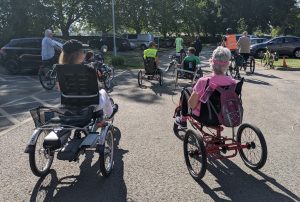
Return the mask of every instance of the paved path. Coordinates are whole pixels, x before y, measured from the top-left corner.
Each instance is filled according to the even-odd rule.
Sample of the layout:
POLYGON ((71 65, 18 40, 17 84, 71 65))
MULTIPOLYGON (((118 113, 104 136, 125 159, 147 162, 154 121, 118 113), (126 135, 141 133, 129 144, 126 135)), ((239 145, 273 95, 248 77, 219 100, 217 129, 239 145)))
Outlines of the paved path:
MULTIPOLYGON (((29 121, 25 123, 14 123, 12 119, 8 119, 15 125, 0 132, 0 152, 2 156, 0 160, 0 201, 127 201, 264 201, 299 201, 300 190, 299 186, 300 172, 299 146, 300 114, 299 100, 300 72, 282 72, 271 70, 258 69, 256 74, 251 76, 245 74, 246 81, 243 91, 243 100, 245 111, 245 121, 259 126, 265 135, 269 151, 267 164, 258 172, 254 172, 245 166, 239 157, 229 160, 209 162, 208 171, 202 182, 198 184, 189 175, 184 162, 182 142, 173 135, 172 130, 173 122, 172 115, 179 97, 179 89, 174 89, 172 75, 167 75, 164 87, 159 87, 157 83, 145 83, 146 88, 138 88, 137 81, 137 70, 122 72, 117 78, 111 95, 120 106, 120 110, 115 119, 116 135, 118 146, 115 155, 115 164, 113 172, 108 178, 101 177, 98 172, 97 156, 90 153, 80 158, 80 163, 59 161, 55 160, 52 167, 54 170, 44 179, 39 179, 32 174, 29 168, 28 155, 23 153, 24 149, 33 129, 33 122, 29 121)), ((34 77, 31 84, 36 84, 35 91, 25 92, 25 86, 11 82, 4 85, 15 85, 16 92, 22 93, 26 99, 10 103, 11 92, 4 87, 1 96, 0 108, 6 112, 1 116, 6 116, 16 109, 21 108, 25 112, 30 104, 25 106, 13 105, 22 102, 34 102, 33 106, 41 104, 40 100, 51 103, 48 99, 56 99, 58 95, 53 92, 42 91, 41 94, 31 94, 42 89, 34 77)), ((168 52, 161 58, 166 64, 168 52)), ((1 75, 2 80, 12 80, 1 75)), ((14 119, 21 119, 17 116, 10 114, 14 119)), ((30 78, 23 78, 29 84, 30 78)), ((181 85, 186 85, 185 81, 181 81, 181 85)), ((230 135, 227 130, 224 134, 230 135)))

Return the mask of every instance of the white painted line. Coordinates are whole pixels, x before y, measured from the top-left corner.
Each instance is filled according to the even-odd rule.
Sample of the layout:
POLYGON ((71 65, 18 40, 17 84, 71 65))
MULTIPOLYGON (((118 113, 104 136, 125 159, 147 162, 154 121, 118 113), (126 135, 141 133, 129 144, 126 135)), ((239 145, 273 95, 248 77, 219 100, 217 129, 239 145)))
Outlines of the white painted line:
POLYGON ((30 97, 40 103, 44 106, 51 106, 43 100, 42 100, 38 98, 33 95, 31 96, 30 97))
MULTIPOLYGON (((20 105, 24 105, 33 103, 40 102, 36 100, 34 101, 23 102, 19 103, 11 104, 3 106, 1 107, 8 107, 20 105)), ((53 99, 43 100, 44 102, 51 101, 59 101, 59 98, 55 98, 53 99)))
MULTIPOLYGON (((20 115, 24 115, 29 114, 30 116, 30 113, 28 112, 22 112, 18 113, 9 114, 12 116, 20 115)), ((6 118, 6 116, 0 116, 0 118, 6 118)))
POLYGON ((4 115, 9 121, 15 124, 17 124, 21 122, 19 121, 4 110, 1 108, 0 109, 0 113, 4 115))
POLYGON ((19 127, 33 120, 31 119, 33 118, 29 118, 25 120, 21 122, 20 122, 14 126, 8 129, 1 132, 0 133, 0 137, 1 137, 11 131, 14 130, 19 127))
POLYGON ((0 81, 6 81, 6 79, 1 77, 0 76, 0 81))
MULTIPOLYGON (((9 105, 13 103, 17 102, 29 97, 28 95, 27 97, 25 97, 13 100, 9 102, 5 103, 1 105, 0 106, 1 107, 5 107, 3 106, 9 105)), ((38 94, 42 92, 44 92, 44 90, 40 90, 42 91, 39 91, 33 94, 33 95, 38 94)))
POLYGON ((125 73, 129 71, 128 70, 124 70, 124 71, 114 76, 115 78, 120 76, 125 73))
POLYGON ((38 81, 39 83, 39 80, 33 78, 29 76, 26 76, 27 79, 37 82, 38 81))

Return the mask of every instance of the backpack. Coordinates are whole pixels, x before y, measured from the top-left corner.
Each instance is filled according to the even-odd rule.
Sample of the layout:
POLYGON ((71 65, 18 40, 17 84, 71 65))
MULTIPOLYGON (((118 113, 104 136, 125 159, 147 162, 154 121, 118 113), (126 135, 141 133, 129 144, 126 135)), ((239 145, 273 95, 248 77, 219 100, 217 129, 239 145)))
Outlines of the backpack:
POLYGON ((223 87, 217 87, 214 89, 220 93, 220 101, 221 107, 218 113, 216 109, 208 99, 209 112, 211 108, 217 116, 220 123, 226 127, 234 127, 238 126, 242 123, 243 117, 243 110, 241 97, 236 93, 236 84, 234 84, 229 86, 223 87))

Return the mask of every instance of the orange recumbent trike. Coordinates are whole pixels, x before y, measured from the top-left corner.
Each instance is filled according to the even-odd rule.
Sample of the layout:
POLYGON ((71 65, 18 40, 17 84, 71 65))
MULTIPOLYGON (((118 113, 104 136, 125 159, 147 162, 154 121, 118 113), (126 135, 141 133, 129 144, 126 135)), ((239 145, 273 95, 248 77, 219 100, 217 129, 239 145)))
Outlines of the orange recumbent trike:
MULTIPOLYGON (((239 153, 244 163, 250 168, 255 170, 261 168, 265 165, 267 158, 267 146, 263 135, 260 129, 250 124, 246 124, 244 123, 240 125, 236 134, 234 126, 232 129, 232 137, 228 137, 221 134, 225 127, 221 125, 217 115, 213 110, 209 109, 209 104, 205 103, 201 103, 201 108, 200 117, 197 117, 189 113, 188 117, 188 121, 194 130, 190 129, 186 131, 182 129, 175 123, 174 124, 173 130, 176 136, 184 141, 184 155, 186 164, 190 174, 196 181, 200 181, 204 177, 207 166, 207 158, 210 157, 217 159, 223 159, 235 157, 239 153)), ((210 103, 214 106, 217 112, 219 112, 221 107, 220 100, 220 93, 215 90, 209 98, 210 103)), ((180 98, 179 106, 175 109, 174 118, 181 116, 182 100, 180 98)), ((243 81, 237 84, 236 91, 240 96, 243 81)))

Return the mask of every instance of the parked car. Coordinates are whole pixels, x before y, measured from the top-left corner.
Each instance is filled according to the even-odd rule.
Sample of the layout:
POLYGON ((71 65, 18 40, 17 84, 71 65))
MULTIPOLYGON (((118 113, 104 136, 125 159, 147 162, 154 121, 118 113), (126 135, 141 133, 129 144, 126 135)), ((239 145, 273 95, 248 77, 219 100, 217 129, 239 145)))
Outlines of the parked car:
POLYGON ((175 44, 175 38, 168 38, 158 37, 154 37, 154 41, 157 45, 158 44, 159 47, 165 48, 169 48, 174 46, 175 44))
MULTIPOLYGON (((89 41, 89 44, 90 48, 98 49, 101 50, 104 45, 107 46, 109 51, 113 51, 114 44, 113 40, 113 36, 110 36, 109 35, 105 36, 99 37, 99 39, 96 39, 89 41)), ((116 45, 117 51, 123 51, 130 50, 131 48, 130 43, 127 39, 117 36, 116 37, 116 45)))
MULTIPOLYGON (((24 38, 12 39, 10 42, 0 49, 0 57, 2 62, 1 62, 4 66, 10 73, 15 74, 19 73, 21 70, 25 69, 38 70, 38 68, 42 61, 41 58, 41 53, 42 37, 37 37, 33 38, 24 38)), ((62 48, 64 40, 56 38, 54 38, 55 43, 60 47, 62 48)), ((58 50, 55 54, 59 54, 58 50)))
POLYGON ((154 41, 154 36, 151 34, 124 34, 123 37, 127 39, 131 42, 136 44, 136 46, 142 49, 143 50, 144 50, 149 47, 149 43, 152 41, 154 41))
POLYGON ((132 50, 136 49, 136 44, 132 42, 130 42, 130 49, 132 50))
POLYGON ((268 41, 268 39, 264 38, 250 38, 251 44, 251 45, 261 43, 268 41))
POLYGON ((251 54, 255 56, 255 57, 262 58, 264 53, 265 52, 267 48, 272 52, 277 52, 278 55, 284 55, 291 56, 296 58, 300 58, 300 37, 284 36, 280 37, 277 37, 268 41, 262 43, 251 45, 251 54))

